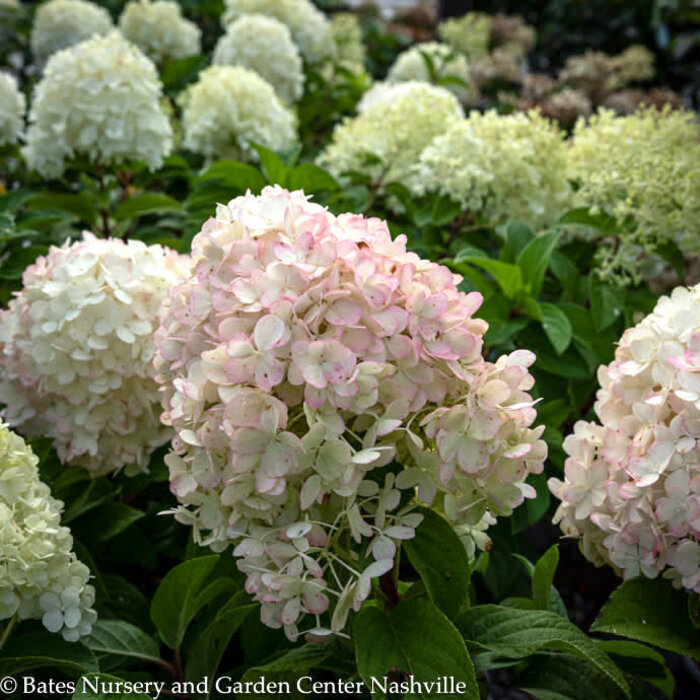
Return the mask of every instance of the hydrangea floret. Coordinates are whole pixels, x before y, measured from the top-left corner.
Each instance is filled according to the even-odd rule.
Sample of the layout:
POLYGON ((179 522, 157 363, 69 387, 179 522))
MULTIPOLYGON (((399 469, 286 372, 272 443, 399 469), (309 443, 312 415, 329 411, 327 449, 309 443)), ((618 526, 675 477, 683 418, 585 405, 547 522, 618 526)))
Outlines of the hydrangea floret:
POLYGON ((155 351, 153 337, 159 306, 168 288, 189 272, 188 259, 158 245, 146 246, 143 242, 100 239, 86 233, 81 241, 53 248, 24 272, 23 288, 0 315, 0 402, 7 406, 1 413, 10 424, 31 435, 44 435, 52 438, 61 460, 84 466, 97 476, 127 466, 127 473, 146 469, 151 451, 168 441, 171 432, 159 423, 159 393, 154 378, 153 358, 155 351))
POLYGON ((672 240, 688 257, 700 254, 700 125, 695 114, 667 107, 661 110, 649 107, 627 116, 617 116, 610 110, 602 109, 588 121, 578 120, 573 133, 573 142, 569 152, 568 175, 576 184, 575 206, 586 207, 594 214, 603 211, 616 219, 619 229, 617 240, 601 246, 599 268, 600 276, 617 278, 621 281, 638 280, 644 273, 643 263, 658 245, 672 240))
POLYGON ((152 171, 160 166, 172 147, 172 130, 167 116, 160 104, 162 88, 155 65, 132 44, 127 41, 116 31, 107 36, 93 38, 53 55, 48 62, 42 78, 34 89, 27 134, 27 143, 23 151, 29 167, 46 178, 58 177, 64 172, 66 161, 83 155, 96 165, 105 166, 131 161, 144 161, 152 171))
POLYGON ((255 161, 257 155, 251 145, 251 141, 276 151, 283 151, 293 146, 298 141, 295 116, 282 102, 271 85, 255 72, 240 66, 211 66, 200 73, 199 80, 185 91, 179 99, 183 109, 184 146, 193 152, 202 154, 209 160, 221 158, 255 161))
POLYGON ((464 102, 475 103, 479 95, 469 89, 470 83, 469 65, 465 56, 457 52, 448 45, 437 42, 424 42, 413 46, 400 54, 388 72, 387 79, 388 83, 396 83, 411 81, 437 83, 443 78, 456 79, 462 83, 448 83, 444 86, 452 91, 464 102))
POLYGON ((347 118, 335 128, 331 142, 320 155, 317 162, 336 175, 352 170, 366 174, 379 183, 401 181, 408 176, 419 155, 431 141, 464 115, 463 109, 454 94, 442 87, 413 82, 391 94, 392 99, 386 99, 375 93, 378 98, 361 106, 361 112, 356 118, 347 118))
POLYGON ((652 313, 622 335, 613 363, 599 368, 600 388, 594 408, 600 423, 579 421, 564 442, 566 459, 564 480, 550 479, 549 487, 561 502, 555 517, 565 535, 579 538, 583 554, 596 565, 609 564, 626 579, 641 575, 654 579, 661 573, 676 586, 700 592, 700 469, 698 442, 700 432, 700 286, 676 288, 670 296, 661 297, 652 313))
POLYGON ((4 71, 0 71, 0 146, 14 144, 18 142, 24 130, 24 117, 26 106, 26 99, 19 89, 16 77, 4 71))
POLYGON ((318 64, 333 57, 334 43, 331 36, 330 21, 310 0, 225 0, 226 9, 222 17, 222 25, 225 27, 243 15, 250 14, 261 14, 271 16, 287 26, 304 60, 310 64, 318 64))
POLYGON ((119 20, 119 27, 124 36, 135 44, 150 57, 159 62, 166 58, 181 59, 200 53, 201 31, 197 25, 184 17, 180 5, 172 0, 131 0, 124 9, 119 20))
POLYGON ((471 548, 488 545, 485 527, 535 493, 524 478, 542 470, 547 447, 540 438, 543 428, 531 429, 536 414, 530 394, 532 353, 518 350, 491 363, 481 357, 482 337, 488 324, 473 316, 482 301, 481 294, 458 292, 459 276, 406 250, 405 235, 392 239, 385 221, 349 214, 335 216, 303 195, 274 186, 221 205, 193 241, 194 274, 171 291, 156 335, 158 378, 163 384, 163 421, 174 427, 173 453, 166 457, 173 492, 182 505, 174 511, 178 520, 193 527, 196 542, 221 552, 232 543, 239 568, 247 574, 246 590, 261 602, 262 621, 294 638, 309 630, 314 637, 343 631, 350 608, 357 610, 370 591, 371 580, 392 569, 400 542, 412 538, 422 518, 413 508, 420 501, 441 511, 471 548))
POLYGON ((225 34, 218 40, 212 60, 215 65, 236 65, 255 71, 273 87, 281 99, 288 104, 296 101, 303 95, 305 78, 302 58, 287 27, 274 17, 250 14, 242 16, 227 26, 225 34))
POLYGON ((446 195, 463 206, 477 221, 491 225, 500 224, 513 217, 536 229, 546 226, 557 219, 570 207, 572 194, 567 177, 567 149, 563 133, 557 126, 536 112, 500 115, 493 110, 485 113, 471 112, 468 117, 455 123, 443 134, 439 135, 422 153, 408 181, 410 189, 420 196, 428 192, 446 195))
POLYGON ((34 19, 30 40, 32 52, 36 60, 42 63, 57 51, 73 46, 96 35, 105 35, 114 29, 113 21, 106 9, 86 0, 49 0, 38 6, 34 19))
POLYGON ((73 540, 69 528, 61 525, 62 502, 52 497, 49 487, 40 480, 37 458, 23 439, 0 423, 0 557, 0 620, 8 620, 16 616, 19 620, 40 619, 48 632, 59 633, 68 641, 74 642, 91 633, 97 614, 92 608, 95 598, 94 588, 88 584, 90 573, 88 567, 78 560, 73 550, 73 540))

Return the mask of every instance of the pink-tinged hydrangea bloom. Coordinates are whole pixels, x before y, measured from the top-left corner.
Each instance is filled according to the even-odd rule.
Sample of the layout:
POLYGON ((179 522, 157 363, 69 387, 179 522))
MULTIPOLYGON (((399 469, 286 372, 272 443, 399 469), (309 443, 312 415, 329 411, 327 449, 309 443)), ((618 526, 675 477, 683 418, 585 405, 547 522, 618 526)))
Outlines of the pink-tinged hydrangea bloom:
POLYGON ((539 430, 530 428, 536 416, 530 395, 532 353, 520 350, 489 364, 480 354, 487 323, 474 317, 482 296, 458 292, 459 276, 406 250, 405 236, 392 239, 385 221, 348 214, 335 216, 300 193, 268 186, 259 197, 248 194, 219 207, 193 242, 194 275, 172 290, 164 304, 161 325, 156 335, 158 380, 163 383, 163 421, 175 428, 174 450, 168 457, 172 490, 180 502, 175 517, 193 527, 197 542, 222 552, 231 542, 240 567, 247 575, 247 590, 262 603, 262 621, 296 639, 301 616, 312 615, 311 638, 343 630, 349 613, 369 595, 371 580, 392 569, 400 541, 412 538, 422 516, 412 511, 417 503, 431 504, 452 522, 468 548, 488 546, 487 526, 534 494, 524 478, 542 470, 546 449, 539 430))
POLYGON ((51 436, 61 460, 81 465, 98 475, 125 467, 132 472, 146 469, 151 451, 168 441, 171 431, 159 423, 159 391, 155 381, 153 332, 158 323, 158 310, 167 290, 189 271, 189 260, 157 245, 150 247, 139 241, 101 240, 86 232, 81 241, 53 248, 24 272, 23 288, 0 315, 0 403, 5 404, 2 416, 25 433, 51 436))
POLYGON ((700 381, 700 285, 690 289, 677 287, 669 297, 662 297, 652 313, 622 336, 613 363, 599 369, 600 388, 594 408, 602 425, 580 421, 563 443, 568 456, 564 481, 550 478, 550 489, 562 501, 555 518, 566 535, 580 537, 582 551, 595 565, 610 564, 626 579, 642 574, 653 579, 661 572, 677 586, 700 591, 700 381))

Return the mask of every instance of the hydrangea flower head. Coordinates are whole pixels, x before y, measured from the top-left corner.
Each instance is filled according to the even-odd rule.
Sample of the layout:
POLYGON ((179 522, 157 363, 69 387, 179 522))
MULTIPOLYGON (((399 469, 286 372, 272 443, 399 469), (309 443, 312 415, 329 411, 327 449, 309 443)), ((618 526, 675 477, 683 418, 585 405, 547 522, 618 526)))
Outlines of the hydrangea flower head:
POLYGON ((208 68, 200 73, 198 82, 189 87, 179 98, 183 108, 184 146, 194 152, 203 154, 208 159, 224 158, 254 160, 256 155, 249 142, 258 143, 277 152, 290 148, 297 142, 295 115, 280 101, 272 86, 255 72, 240 66, 226 66, 216 65, 208 68))
POLYGON ((45 178, 59 177, 65 169, 67 160, 80 155, 97 164, 110 165, 128 161, 145 161, 150 169, 159 168, 172 146, 172 130, 167 116, 159 103, 162 94, 160 81, 154 63, 116 32, 104 37, 96 37, 59 52, 49 59, 43 76, 35 88, 30 112, 26 146, 23 151, 29 167, 36 170, 45 178))
POLYGON ((550 479, 550 489, 562 501, 554 518, 567 536, 580 537, 583 554, 597 565, 609 564, 626 579, 642 575, 653 579, 661 573, 677 586, 700 592, 700 365, 700 286, 675 289, 670 296, 661 298, 651 315, 622 335, 613 363, 599 368, 600 387, 594 409, 601 424, 579 421, 563 444, 568 456, 564 480, 550 479))
POLYGON ((431 141, 464 115, 457 98, 445 88, 424 83, 411 82, 409 87, 390 93, 393 99, 378 99, 366 102, 360 107, 361 113, 356 118, 347 118, 335 128, 331 142, 318 158, 318 163, 336 175, 351 170, 362 172, 383 183, 402 180, 406 178, 421 152, 431 141))
POLYGON ((0 423, 0 567, 0 620, 7 620, 16 615, 20 620, 40 618, 47 631, 59 633, 69 642, 90 634, 97 616, 93 608, 95 592, 89 583, 90 571, 73 553, 73 541, 69 528, 60 524, 63 504, 52 497, 49 487, 41 481, 37 467, 38 459, 24 440, 0 423))
POLYGON ((189 271, 187 259, 159 246, 147 246, 139 241, 102 240, 86 233, 81 241, 52 249, 24 272, 23 288, 0 315, 0 401, 7 406, 2 413, 7 421, 27 433, 51 437, 61 459, 83 466, 98 475, 124 467, 131 471, 146 468, 151 452, 169 439, 170 431, 160 424, 157 410, 159 397, 152 364, 154 353, 153 335, 159 307, 167 289, 189 271))
POLYGON ((201 31, 197 25, 183 17, 180 5, 172 0, 131 0, 124 9, 119 21, 119 28, 126 38, 134 43, 145 53, 155 60, 160 61, 166 58, 179 59, 198 54, 200 50, 201 31))
POLYGON ((488 54, 491 41, 491 31, 492 17, 487 14, 478 12, 470 12, 458 18, 449 18, 441 22, 438 26, 438 34, 441 40, 471 59, 482 58, 488 54))
POLYGON ((306 62, 313 64, 321 63, 333 55, 334 47, 332 40, 329 19, 309 0, 225 0, 226 9, 222 17, 222 25, 225 27, 242 16, 248 14, 261 14, 270 16, 280 21, 288 27, 295 42, 306 62))
POLYGON ((409 181, 410 188, 417 194, 436 192, 448 196, 459 203, 479 220, 491 225, 500 224, 513 217, 536 229, 552 223, 570 207, 571 191, 566 175, 567 153, 563 134, 556 125, 535 112, 503 115, 490 111, 485 113, 471 112, 467 119, 458 121, 437 137, 422 153, 409 181))
POLYGON ((519 350, 490 364, 480 355, 486 323, 474 317, 482 296, 458 292, 459 276, 406 250, 405 236, 392 239, 385 221, 349 214, 335 216, 300 192, 289 192, 277 186, 265 188, 260 196, 246 195, 220 206, 193 242, 194 274, 170 293, 157 334, 156 365, 164 388, 162 421, 174 427, 173 453, 167 457, 172 491, 181 503, 175 517, 194 528, 196 541, 221 552, 232 542, 239 568, 247 574, 246 589, 262 602, 262 621, 296 639, 301 616, 312 616, 312 633, 341 632, 351 607, 357 610, 370 591, 370 581, 393 568, 398 542, 412 538, 421 518, 412 508, 419 501, 441 509, 470 547, 489 541, 483 531, 496 515, 507 515, 534 491, 523 481, 529 473, 541 471, 546 449, 539 429, 530 429, 536 415, 530 395, 532 353, 519 350), (338 557, 338 542, 353 541, 351 559, 338 557))
POLYGON ((13 75, 0 70, 0 146, 17 143, 24 130, 24 117, 26 106, 26 99, 19 89, 17 81, 13 75))
POLYGON ((273 87, 280 98, 288 104, 297 101, 303 94, 305 78, 301 56, 286 25, 273 17, 264 15, 246 14, 226 26, 226 32, 219 40, 214 51, 213 60, 214 65, 236 65, 255 71, 273 87))
POLYGON ((479 96, 469 89, 470 80, 469 65, 465 56, 457 52, 448 45, 437 42, 423 42, 415 45, 399 54, 389 71, 387 78, 388 83, 398 83, 406 81, 436 82, 443 78, 456 78, 465 84, 450 83, 445 86, 456 94, 463 101, 475 102, 479 96))
POLYGON ((362 30, 357 14, 350 12, 339 12, 333 14, 330 25, 330 35, 335 48, 334 52, 336 61, 342 66, 354 73, 363 72, 365 67, 366 51, 362 35, 362 30))
POLYGON ((57 51, 73 46, 96 35, 105 35, 112 31, 114 27, 112 20, 106 9, 86 0, 48 0, 37 7, 31 34, 31 49, 36 60, 42 63, 57 51))
POLYGON ((610 110, 602 109, 588 121, 580 120, 576 124, 568 160, 568 177, 577 184, 574 206, 587 207, 594 213, 603 211, 615 218, 620 225, 619 242, 611 247, 603 245, 600 266, 600 276, 615 276, 624 279, 638 279, 643 272, 641 267, 645 254, 651 253, 656 246, 672 240, 688 257, 700 253, 700 127, 696 115, 667 107, 661 110, 648 108, 627 116, 617 116, 610 110))

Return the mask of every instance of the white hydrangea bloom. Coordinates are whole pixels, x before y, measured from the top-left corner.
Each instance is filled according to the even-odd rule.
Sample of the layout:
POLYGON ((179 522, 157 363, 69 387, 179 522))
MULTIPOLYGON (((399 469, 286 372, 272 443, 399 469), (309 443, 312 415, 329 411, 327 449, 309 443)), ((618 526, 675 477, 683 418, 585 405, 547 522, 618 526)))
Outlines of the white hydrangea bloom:
POLYGON ((16 615, 20 619, 41 619, 47 630, 54 633, 61 632, 66 641, 77 641, 81 637, 90 634, 98 614, 92 609, 96 592, 88 583, 90 573, 87 567, 77 559, 73 550, 73 541, 69 528, 60 524, 63 503, 52 497, 49 487, 40 480, 37 458, 25 441, 0 422, 0 552, 0 620, 7 620, 16 615))
POLYGON ((139 241, 101 240, 86 232, 82 241, 53 248, 24 272, 24 288, 0 315, 0 402, 6 404, 3 414, 8 422, 28 433, 52 437, 60 458, 101 474, 127 466, 128 472, 146 468, 151 451, 169 440, 170 432, 159 423, 159 393, 153 378, 153 335, 160 303, 168 289, 189 271, 187 259, 157 245, 148 246, 139 241))
POLYGON ((13 144, 18 141, 23 131, 26 102, 24 95, 20 92, 17 81, 13 75, 0 70, 0 146, 7 144, 13 144))
POLYGON ((215 65, 236 65, 255 71, 271 85, 284 102, 291 103, 299 99, 303 94, 305 78, 300 54, 287 27, 275 18, 263 15, 244 15, 227 26, 225 35, 218 40, 212 60, 215 65))
POLYGON ((37 8, 31 35, 31 49, 36 60, 42 63, 57 51, 77 44, 95 35, 106 35, 113 29, 113 22, 107 10, 87 0, 48 0, 37 8))
POLYGON ((358 171, 384 183, 403 180, 408 177, 421 152, 438 135, 465 115, 456 97, 446 89, 426 83, 409 83, 399 91, 382 94, 378 91, 361 106, 361 112, 356 118, 347 118, 335 128, 331 142, 318 158, 318 163, 336 175, 351 170, 358 171), (372 159, 368 161, 368 155, 376 156, 381 162, 372 159))
POLYGON ((552 223, 569 208, 572 195, 567 176, 567 152, 563 133, 556 125, 535 112, 503 115, 490 111, 484 114, 472 112, 467 119, 456 123, 432 142, 421 155, 408 184, 415 193, 437 192, 449 196, 486 223, 494 225, 513 217, 535 228, 552 223))
POLYGON ((253 71, 239 66, 211 66, 200 73, 198 82, 191 86, 179 99, 183 108, 184 146, 190 150, 204 155, 209 159, 224 158, 254 160, 256 156, 249 142, 253 141, 276 151, 280 151, 291 147, 297 140, 295 117, 280 100, 271 85, 253 71))
POLYGON ((465 55, 457 52, 450 46, 437 42, 425 42, 413 46, 400 54, 390 69, 386 79, 390 83, 399 83, 407 81, 436 82, 443 78, 456 78, 466 84, 448 83, 443 86, 456 94, 461 100, 473 103, 479 96, 468 88, 470 84, 469 65, 465 55), (434 75, 430 69, 429 65, 434 69, 434 75))
POLYGON ((172 131, 168 118, 160 104, 161 85, 154 63, 116 32, 108 36, 94 38, 56 54, 48 61, 43 77, 34 90, 24 155, 30 168, 35 169, 45 178, 60 177, 66 166, 66 160, 79 155, 87 156, 92 162, 107 165, 130 160, 143 160, 152 169, 158 168, 172 149, 172 131))
POLYGON ((119 28, 126 38, 133 42, 143 51, 157 61, 167 58, 179 59, 198 54, 200 50, 201 31, 196 24, 184 18, 179 4, 171 0, 133 0, 126 5, 119 21, 119 28))
POLYGON ((690 288, 680 287, 660 299, 652 313, 636 326, 625 331, 616 350, 614 362, 599 368, 598 377, 601 385, 594 408, 601 424, 579 421, 563 443, 567 455, 564 480, 549 479, 550 490, 562 501, 554 518, 567 536, 580 537, 582 553, 596 565, 609 564, 626 579, 642 575, 654 579, 661 573, 677 586, 700 592, 700 382, 700 285, 690 288))
POLYGON ((296 44, 307 63, 319 63, 332 56, 334 50, 329 19, 309 0, 226 0, 226 9, 222 17, 222 26, 226 26, 245 14, 262 14, 271 16, 280 21, 288 27, 296 44))
POLYGON ((354 73, 363 72, 366 58, 366 50, 363 42, 361 25, 356 14, 349 12, 339 12, 332 16, 330 27, 331 37, 335 47, 335 57, 339 64, 354 73))

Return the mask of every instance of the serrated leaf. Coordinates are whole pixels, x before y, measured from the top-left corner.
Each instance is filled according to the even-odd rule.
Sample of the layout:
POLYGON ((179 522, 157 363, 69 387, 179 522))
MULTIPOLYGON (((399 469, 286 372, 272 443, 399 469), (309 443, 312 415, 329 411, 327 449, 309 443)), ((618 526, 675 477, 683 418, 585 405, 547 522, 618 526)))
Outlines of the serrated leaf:
POLYGON ((515 265, 492 259, 471 256, 467 258, 463 258, 457 262, 465 262, 478 267, 486 271, 491 274, 508 298, 514 298, 523 287, 523 283, 521 269, 515 265))
POLYGON ((104 620, 98 619, 93 626, 91 634, 84 641, 85 646, 97 655, 100 660, 100 665, 103 670, 109 670, 125 658, 140 661, 159 663, 161 659, 159 646, 155 639, 136 626, 120 620, 104 620))
POLYGON ((547 302, 541 302, 538 304, 540 312, 542 327, 547 337, 550 341, 555 351, 558 355, 562 355, 570 345, 572 339, 573 333, 571 322, 565 313, 554 304, 547 302))
POLYGON ((98 662, 93 652, 79 642, 66 642, 61 635, 44 632, 38 633, 20 634, 10 639, 0 652, 0 676, 6 676, 37 668, 49 668, 53 670, 60 670, 68 675, 75 676, 84 673, 98 670, 98 662))
MULTIPOLYGON (((434 682, 442 676, 453 677, 454 681, 464 683, 466 690, 459 696, 466 700, 479 700, 479 693, 473 664, 467 651, 464 641, 457 630, 438 608, 425 599, 416 598, 402 602, 388 615, 375 607, 365 607, 358 615, 353 626, 358 673, 368 687, 372 687, 374 679, 382 680, 390 671, 402 671, 422 683, 434 682)), ((409 700, 441 697, 435 689, 431 692, 425 687, 422 693, 405 693, 404 700, 409 700)), ((375 700, 381 700, 387 696, 379 689, 372 694, 375 700)))
POLYGON ((613 593, 610 599, 602 609, 599 617, 592 625, 591 630, 627 637, 700 660, 700 631, 694 628, 688 616, 687 607, 687 592, 674 589, 668 580, 661 578, 655 580, 639 577, 623 582, 613 593))
POLYGON ((270 149, 263 146, 257 143, 251 142, 251 145, 257 153, 259 157, 262 170, 267 180, 268 184, 272 185, 277 184, 282 186, 286 186, 286 181, 287 169, 279 155, 270 149))
POLYGON ((554 543, 536 563, 532 579, 532 590, 533 598, 536 608, 543 610, 548 610, 550 605, 551 591, 553 584, 554 577, 559 561, 559 556, 558 545, 554 543))
POLYGON ((529 657, 541 650, 556 650, 576 655, 586 660, 611 680, 624 696, 630 697, 630 689, 623 675, 606 654, 599 649, 594 642, 570 622, 551 612, 519 610, 495 605, 480 605, 459 616, 456 624, 466 639, 503 656, 516 659, 529 657))
POLYGON ((464 546, 452 527, 440 515, 429 509, 421 508, 417 510, 425 517, 418 527, 414 538, 408 540, 403 544, 403 548, 412 564, 421 577, 433 603, 449 617, 457 614, 467 599, 470 580, 470 569, 467 554, 464 546))
POLYGON ((179 649, 188 626, 194 616, 207 601, 203 602, 199 595, 207 577, 219 560, 219 555, 214 555, 188 560, 169 571, 154 594, 150 610, 151 618, 157 629, 162 640, 172 649, 179 649))
POLYGON ((143 518, 146 514, 142 511, 122 503, 114 502, 105 504, 91 517, 90 524, 90 530, 94 533, 96 542, 104 542, 113 538, 121 533, 134 523, 143 518))

